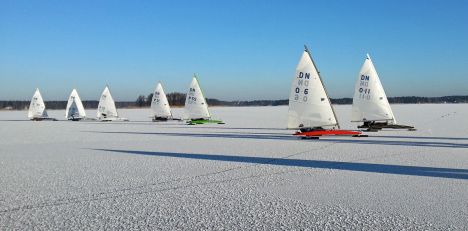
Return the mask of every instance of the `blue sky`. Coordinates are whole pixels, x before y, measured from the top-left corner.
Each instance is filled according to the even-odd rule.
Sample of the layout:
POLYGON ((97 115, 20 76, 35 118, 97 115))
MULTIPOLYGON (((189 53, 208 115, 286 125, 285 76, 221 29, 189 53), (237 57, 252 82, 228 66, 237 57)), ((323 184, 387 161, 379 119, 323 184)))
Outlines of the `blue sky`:
POLYGON ((38 86, 46 100, 66 100, 73 87, 77 88, 82 99, 97 100, 105 85, 109 84, 115 99, 134 101, 138 95, 151 93, 157 82, 162 81, 166 92, 186 92, 193 73, 197 73, 206 97, 228 100, 283 99, 288 97, 294 70, 305 43, 309 46, 331 97, 352 97, 354 82, 367 52, 371 54, 388 96, 423 96, 468 95, 468 1, 457 0, 369 1, 260 1, 203 1, 39 1, 1 0, 0 5, 0 100, 28 100, 38 86))

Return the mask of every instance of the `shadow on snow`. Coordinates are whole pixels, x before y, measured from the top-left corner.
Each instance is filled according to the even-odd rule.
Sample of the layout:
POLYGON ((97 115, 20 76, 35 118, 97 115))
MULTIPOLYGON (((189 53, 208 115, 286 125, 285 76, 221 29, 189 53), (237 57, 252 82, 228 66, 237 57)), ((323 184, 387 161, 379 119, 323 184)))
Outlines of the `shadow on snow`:
POLYGON ((436 140, 453 140, 468 141, 468 138, 460 137, 435 137, 417 136, 383 136, 377 135, 371 137, 387 138, 404 139, 419 139, 436 140))
POLYGON ((468 178, 468 169, 459 169, 445 168, 429 167, 409 166, 382 164, 366 163, 344 162, 336 161, 314 160, 288 159, 261 157, 240 156, 220 155, 196 154, 180 153, 158 152, 145 151, 125 150, 99 149, 91 149, 93 150, 110 152, 151 156, 168 157, 192 159, 220 161, 257 164, 262 164, 282 166, 302 167, 311 168, 325 169, 344 170, 362 172, 380 173, 391 174, 417 176, 435 177, 442 178, 460 179, 467 180, 468 178))
MULTIPOLYGON (((113 134, 126 134, 149 135, 174 136, 179 137, 188 137, 211 138, 220 138, 243 139, 253 139, 276 140, 300 140, 300 138, 287 134, 273 134, 251 133, 232 134, 224 133, 175 133, 153 132, 123 132, 119 131, 115 132, 95 131, 83 131, 86 132, 96 133, 113 134)), ((358 138, 341 138, 338 136, 329 136, 327 137, 323 137, 319 140, 315 140, 312 142, 328 142, 341 143, 360 144, 379 145, 402 146, 424 147, 445 148, 468 148, 468 144, 444 142, 432 142, 412 141, 380 140, 370 139, 362 137, 358 138)))

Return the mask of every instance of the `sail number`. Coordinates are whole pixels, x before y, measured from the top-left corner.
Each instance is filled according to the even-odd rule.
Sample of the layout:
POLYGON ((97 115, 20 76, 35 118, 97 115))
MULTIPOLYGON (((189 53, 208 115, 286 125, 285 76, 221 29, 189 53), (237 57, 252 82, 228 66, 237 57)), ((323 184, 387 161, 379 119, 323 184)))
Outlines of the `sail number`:
POLYGON ((188 104, 196 104, 197 102, 197 98, 194 96, 196 91, 194 88, 190 88, 189 90, 188 97, 188 104))
POLYGON ((159 91, 155 91, 154 94, 154 98, 153 102, 159 103, 160 101, 160 92, 159 91))
POLYGON ((361 75, 360 78, 360 87, 358 91, 359 91, 359 98, 361 99, 370 100, 371 98, 371 94, 370 96, 371 90, 368 86, 369 86, 369 82, 370 78, 368 75, 361 75))
POLYGON ((296 101, 300 101, 307 102, 308 98, 309 89, 308 89, 310 77, 310 73, 299 72, 297 78, 297 84, 295 90, 294 100, 296 101))

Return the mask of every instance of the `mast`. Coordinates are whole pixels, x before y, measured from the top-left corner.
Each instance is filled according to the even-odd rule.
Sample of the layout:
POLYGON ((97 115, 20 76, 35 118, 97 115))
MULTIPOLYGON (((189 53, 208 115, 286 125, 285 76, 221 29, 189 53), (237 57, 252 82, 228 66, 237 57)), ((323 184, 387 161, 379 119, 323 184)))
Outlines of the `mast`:
POLYGON ((314 60, 311 55, 307 46, 305 45, 304 44, 305 51, 309 56, 318 74, 320 80, 324 89, 327 99, 328 97, 329 103, 336 121, 337 128, 340 129, 340 127, 338 119, 336 115, 336 113, 331 103, 331 100, 328 93, 323 81, 321 77, 320 72, 317 67, 314 61, 314 60))

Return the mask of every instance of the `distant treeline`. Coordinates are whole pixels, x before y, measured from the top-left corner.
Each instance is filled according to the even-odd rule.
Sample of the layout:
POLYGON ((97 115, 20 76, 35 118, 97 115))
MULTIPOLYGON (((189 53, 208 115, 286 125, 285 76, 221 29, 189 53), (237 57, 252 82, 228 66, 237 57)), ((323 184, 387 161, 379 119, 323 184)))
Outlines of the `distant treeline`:
MULTIPOLYGON (((432 97, 426 97, 406 96, 404 97, 389 97, 388 99, 390 103, 403 104, 448 103, 468 103, 468 96, 454 96, 432 97)), ((264 100, 242 101, 225 101, 207 98, 208 105, 215 106, 273 106, 288 105, 288 99, 278 100, 264 100)), ((148 96, 140 95, 135 102, 116 102, 116 106, 119 108, 129 108, 148 107, 150 106, 153 94, 149 94, 148 96)), ((30 101, 0 101, 0 109, 19 110, 28 109, 30 101)), ((168 93, 167 96, 168 100, 171 106, 183 106, 185 102, 185 93, 168 93)), ((45 101, 47 109, 65 109, 66 107, 67 101, 45 101)), ((333 104, 352 104, 352 98, 341 98, 339 99, 331 99, 333 104)), ((88 109, 96 109, 98 105, 98 101, 83 101, 84 107, 88 109)))

